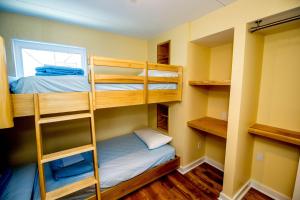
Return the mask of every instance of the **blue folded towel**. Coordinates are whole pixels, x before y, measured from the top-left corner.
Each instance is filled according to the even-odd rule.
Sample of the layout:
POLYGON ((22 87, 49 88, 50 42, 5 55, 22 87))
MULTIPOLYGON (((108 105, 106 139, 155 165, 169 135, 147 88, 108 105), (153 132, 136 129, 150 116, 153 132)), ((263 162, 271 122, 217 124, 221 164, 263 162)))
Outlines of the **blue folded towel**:
POLYGON ((36 72, 36 76, 54 76, 71 75, 84 75, 84 70, 79 68, 69 67, 63 66, 59 66, 43 65, 45 66, 35 68, 36 72))
MULTIPOLYGON (((50 162, 50 166, 53 176, 56 180, 63 178, 74 176, 89 172, 93 170, 93 161, 92 154, 91 152, 87 152, 81 154, 72 156, 67 159, 64 158, 50 162)), ((99 164, 98 162, 98 166, 99 168, 99 164)))
POLYGON ((93 171, 93 163, 85 160, 78 163, 73 164, 66 167, 64 167, 54 171, 53 175, 56 180, 58 180, 62 178, 65 178, 78 175, 85 173, 87 173, 91 171, 93 171))

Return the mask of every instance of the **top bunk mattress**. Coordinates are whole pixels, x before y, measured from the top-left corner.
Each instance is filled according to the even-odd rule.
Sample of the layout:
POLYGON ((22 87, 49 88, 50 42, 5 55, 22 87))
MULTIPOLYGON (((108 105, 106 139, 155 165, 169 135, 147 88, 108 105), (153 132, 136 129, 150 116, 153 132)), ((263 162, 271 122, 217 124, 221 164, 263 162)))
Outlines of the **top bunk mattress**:
MULTIPOLYGON (((90 85, 87 77, 83 76, 74 76, 71 75, 67 76, 36 76, 24 77, 12 82, 10 85, 10 89, 12 93, 19 94, 44 93, 59 92, 83 92, 90 91, 90 85)), ((96 91, 112 91, 133 90, 144 90, 144 84, 96 84, 96 91)), ((148 90, 160 90, 177 89, 177 84, 148 84, 148 90)))
MULTIPOLYGON (((146 171, 147 170, 164 163, 175 158, 175 150, 172 146, 167 144, 153 150, 149 150, 145 144, 133 133, 98 142, 97 143, 97 150, 99 163, 100 183, 101 189, 112 187, 122 182, 130 179, 146 171)), ((45 169, 46 187, 48 192, 62 186, 88 177, 93 176, 93 172, 91 172, 72 177, 64 178, 57 180, 54 179, 49 164, 45 164, 44 169, 45 169)), ((34 199, 39 199, 39 189, 37 183, 34 190, 34 199)))

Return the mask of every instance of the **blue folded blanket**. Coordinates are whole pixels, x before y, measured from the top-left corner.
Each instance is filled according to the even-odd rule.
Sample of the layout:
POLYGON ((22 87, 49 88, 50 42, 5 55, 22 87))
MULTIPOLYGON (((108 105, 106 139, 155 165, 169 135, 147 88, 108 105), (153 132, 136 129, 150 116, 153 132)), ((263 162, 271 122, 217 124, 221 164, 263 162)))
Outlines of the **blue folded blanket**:
MULTIPOLYGON (((81 154, 72 156, 70 157, 57 160, 50 162, 50 167, 54 178, 57 180, 68 177, 75 176, 92 171, 93 169, 93 161, 92 154, 91 152, 87 152, 81 154)), ((99 164, 98 162, 98 166, 99 168, 99 164)))
POLYGON ((55 76, 72 75, 80 75, 80 76, 84 75, 84 70, 80 68, 68 67, 63 66, 59 66, 43 65, 45 66, 35 68, 36 72, 36 76, 55 76))

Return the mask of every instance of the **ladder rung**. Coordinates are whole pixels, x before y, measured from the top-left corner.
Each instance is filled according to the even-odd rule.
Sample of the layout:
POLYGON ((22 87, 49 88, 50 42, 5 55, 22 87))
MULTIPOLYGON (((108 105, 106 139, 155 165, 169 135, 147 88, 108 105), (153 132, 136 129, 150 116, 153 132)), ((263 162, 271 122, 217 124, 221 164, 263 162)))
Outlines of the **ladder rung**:
POLYGON ((65 121, 77 119, 87 118, 91 117, 91 114, 89 113, 82 113, 80 114, 64 115, 63 116, 49 117, 41 118, 39 121, 40 124, 50 123, 62 121, 65 121))
POLYGON ((65 196, 80 190, 85 188, 96 184, 97 182, 98 181, 94 178, 96 177, 91 177, 84 179, 80 181, 70 184, 52 191, 46 193, 46 199, 57 199, 65 196))
POLYGON ((53 153, 44 155, 43 154, 41 162, 44 163, 46 163, 55 160, 67 157, 78 154, 94 150, 94 148, 92 144, 88 144, 90 145, 86 145, 69 149, 53 153))

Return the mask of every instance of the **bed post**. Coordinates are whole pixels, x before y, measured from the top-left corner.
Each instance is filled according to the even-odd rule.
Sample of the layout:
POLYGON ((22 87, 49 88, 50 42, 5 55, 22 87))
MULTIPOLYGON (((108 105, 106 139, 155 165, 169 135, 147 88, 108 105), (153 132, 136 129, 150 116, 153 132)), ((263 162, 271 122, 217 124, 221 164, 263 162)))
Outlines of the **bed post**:
POLYGON ((0 92, 0 129, 5 128, 9 128, 14 126, 13 119, 13 115, 11 98, 9 90, 9 87, 7 73, 6 58, 4 41, 2 37, 0 35, 0 92))
POLYGON ((144 80, 144 103, 147 104, 148 102, 148 63, 146 60, 145 64, 145 68, 144 71, 145 69, 144 80))
POLYGON ((95 80, 94 65, 94 56, 91 56, 90 59, 90 75, 91 85, 92 97, 93 105, 93 109, 96 110, 96 100, 95 85, 95 80))
POLYGON ((182 101, 181 100, 182 98, 182 94, 183 80, 183 68, 182 66, 178 66, 178 75, 179 81, 177 86, 178 88, 178 100, 182 101))

